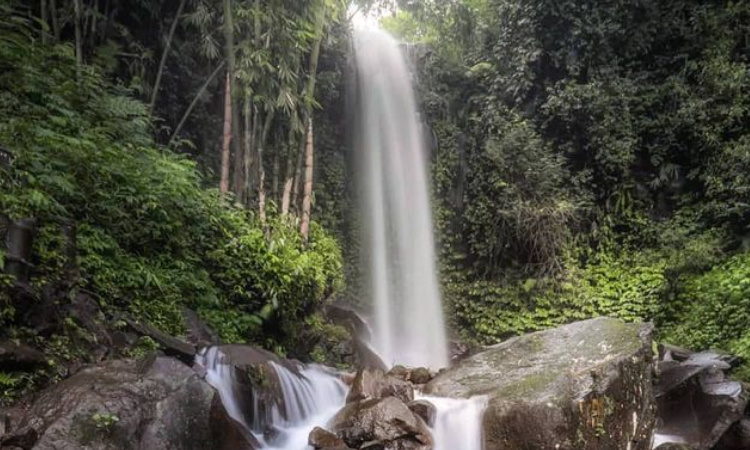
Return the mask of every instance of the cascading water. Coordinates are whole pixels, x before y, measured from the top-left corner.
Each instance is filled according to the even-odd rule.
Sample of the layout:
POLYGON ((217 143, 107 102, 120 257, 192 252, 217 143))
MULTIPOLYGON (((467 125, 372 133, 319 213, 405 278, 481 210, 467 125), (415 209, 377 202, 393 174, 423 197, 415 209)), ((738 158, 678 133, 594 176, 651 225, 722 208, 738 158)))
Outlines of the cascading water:
POLYGON ((254 402, 251 422, 240 403, 235 388, 234 371, 217 346, 206 350, 198 357, 199 361, 206 369, 206 381, 218 391, 227 412, 232 418, 247 428, 261 444, 263 450, 300 450, 309 449, 308 442, 309 434, 315 426, 325 426, 344 405, 348 389, 338 377, 321 367, 313 365, 300 367, 298 375, 280 364, 269 363, 276 373, 283 396, 283 412, 273 406, 268 419, 271 426, 276 432, 273 438, 265 438, 264 433, 267 424, 263 423, 257 399, 253 398, 254 402))
POLYGON ((407 64, 398 42, 385 32, 374 28, 355 29, 355 54, 358 71, 358 130, 357 143, 365 185, 365 220, 370 258, 370 284, 374 308, 373 345, 386 363, 441 368, 448 365, 446 336, 436 269, 433 232, 429 199, 426 150, 407 64))
POLYGON ((469 399, 454 399, 435 397, 421 397, 434 405, 437 413, 432 431, 435 444, 434 450, 482 450, 483 445, 482 424, 482 419, 486 404, 486 397, 477 397, 469 399))

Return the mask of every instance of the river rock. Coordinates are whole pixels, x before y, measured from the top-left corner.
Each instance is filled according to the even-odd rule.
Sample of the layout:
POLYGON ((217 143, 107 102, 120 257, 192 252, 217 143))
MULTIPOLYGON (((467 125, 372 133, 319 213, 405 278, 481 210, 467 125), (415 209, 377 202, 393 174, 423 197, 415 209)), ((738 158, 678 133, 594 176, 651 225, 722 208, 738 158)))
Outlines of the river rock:
POLYGON ((225 445, 226 436, 231 434, 225 426, 214 426, 209 412, 218 394, 186 365, 173 358, 155 356, 139 365, 131 360, 109 361, 82 369, 73 376, 40 393, 10 432, 0 438, 0 447, 19 447, 24 449, 45 450, 73 449, 108 450, 130 449, 135 450, 183 450, 228 449, 250 450, 254 447, 232 447, 225 445))
POLYGON ((281 359, 273 353, 247 345, 229 344, 209 348, 198 358, 199 364, 207 369, 220 364, 230 366, 227 370, 231 370, 232 389, 234 396, 238 403, 245 423, 252 423, 265 430, 272 422, 274 410, 285 417, 286 413, 281 384, 275 366, 283 366, 294 374, 299 375, 299 369, 293 362, 281 359))
POLYGON ((331 432, 316 426, 311 432, 308 439, 308 444, 318 450, 349 450, 349 448, 343 440, 331 432))
POLYGON ((722 450, 745 450, 750 449, 750 418, 746 417, 734 423, 722 437, 716 446, 717 449, 722 450))
POLYGON ((160 345, 166 354, 180 359, 184 362, 190 364, 194 359, 196 354, 196 350, 195 346, 182 340, 169 335, 150 325, 139 323, 128 317, 122 318, 131 329, 144 336, 148 336, 160 345))
POLYGON ((394 397, 399 398, 402 402, 407 403, 411 402, 414 398, 414 394, 412 385, 405 381, 390 376, 380 370, 364 369, 360 369, 354 379, 349 393, 347 397, 347 403, 368 399, 379 399, 389 397, 394 397))
POLYGON ((488 403, 483 420, 484 450, 649 450, 655 421, 655 405, 652 384, 653 359, 652 346, 653 327, 649 324, 627 324, 615 319, 598 318, 511 339, 464 360, 454 367, 442 373, 425 386, 425 392, 432 395, 460 398, 487 395, 488 403))
POLYGON ((415 414, 423 420, 428 426, 433 427, 437 414, 437 410, 435 406, 428 401, 424 400, 417 400, 408 404, 409 409, 415 414))
POLYGON ((387 397, 380 399, 371 399, 348 404, 338 413, 331 422, 331 429, 350 447, 358 449, 372 447, 387 450, 404 450, 408 449, 423 450, 428 450, 432 448, 432 437, 426 425, 399 399, 395 397, 387 397))
MULTIPOLYGON (((741 383, 728 379, 724 372, 732 367, 725 354, 716 352, 704 352, 693 354, 681 361, 661 361, 658 365, 659 380, 656 390, 656 394, 660 423, 656 430, 659 435, 672 437, 677 442, 684 443, 697 450, 706 450, 714 448, 717 443, 722 442, 717 448, 721 450, 734 450, 733 443, 742 441, 742 421, 750 395, 741 383)), ((750 447, 734 447, 744 450, 750 447)))
POLYGON ((419 368, 415 368, 411 370, 410 377, 410 381, 415 384, 425 384, 429 382, 433 378, 431 373, 428 368, 420 367, 419 368))
POLYGON ((202 348, 222 343, 221 342, 219 335, 207 325, 205 321, 194 311, 188 308, 183 307, 181 311, 182 313, 182 317, 186 330, 186 338, 188 342, 198 348, 202 348))
POLYGON ((7 371, 20 370, 32 370, 47 365, 47 359, 43 353, 25 345, 20 345, 10 341, 0 341, 0 368, 7 371))

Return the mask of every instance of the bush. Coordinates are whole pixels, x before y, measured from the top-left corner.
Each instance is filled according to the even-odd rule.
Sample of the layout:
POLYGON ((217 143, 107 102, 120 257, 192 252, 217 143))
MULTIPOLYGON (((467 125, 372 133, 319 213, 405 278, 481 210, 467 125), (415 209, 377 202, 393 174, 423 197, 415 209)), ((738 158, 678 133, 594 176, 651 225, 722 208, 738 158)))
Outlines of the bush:
POLYGON ((664 340, 696 350, 717 348, 733 352, 750 361, 750 331, 747 326, 750 321, 750 253, 742 253, 702 274, 685 276, 681 281, 679 289, 669 303, 664 315, 665 321, 661 324, 664 340))
POLYGON ((625 253, 615 256, 603 251, 594 259, 584 264, 576 265, 569 263, 569 273, 562 279, 529 279, 498 281, 480 281, 450 284, 445 291, 450 300, 460 327, 466 330, 472 339, 489 344, 515 335, 544 329, 575 321, 601 316, 609 316, 632 322, 651 320, 657 316, 662 296, 667 286, 664 262, 658 258, 632 253, 625 253))

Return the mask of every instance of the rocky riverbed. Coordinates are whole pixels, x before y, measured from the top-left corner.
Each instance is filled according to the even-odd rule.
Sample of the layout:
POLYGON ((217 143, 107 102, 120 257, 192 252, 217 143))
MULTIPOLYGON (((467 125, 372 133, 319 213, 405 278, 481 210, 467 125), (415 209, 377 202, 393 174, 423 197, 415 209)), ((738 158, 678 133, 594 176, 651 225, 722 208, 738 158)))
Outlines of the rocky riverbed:
MULTIPOLYGON (((697 354, 669 347, 659 349, 654 344, 653 327, 648 324, 628 324, 603 317, 515 338, 477 353, 436 374, 424 368, 394 367, 387 371, 370 364, 354 373, 335 375, 349 387, 340 410, 309 433, 309 445, 318 450, 375 449, 394 450, 439 448, 438 407, 429 398, 482 399, 480 445, 486 450, 651 450, 655 435, 660 449, 735 450, 749 449, 746 412, 747 394, 743 385, 725 378, 734 361, 730 356, 718 352, 697 354)), ((247 346, 213 346, 213 351, 222 355, 233 380, 223 398, 206 379, 205 358, 188 358, 190 348, 163 338, 173 356, 153 354, 141 360, 114 360, 84 367, 68 378, 2 413, 0 425, 1 450, 118 449, 190 449, 245 450, 262 448, 280 435, 279 423, 290 422, 295 400, 287 398, 289 377, 303 379, 305 366, 247 346), (226 406, 226 394, 232 396, 237 413, 226 406)), ((4 360, 18 362, 28 349, 12 358, 6 354, 4 360)), ((456 442, 470 442, 468 434, 456 442)))

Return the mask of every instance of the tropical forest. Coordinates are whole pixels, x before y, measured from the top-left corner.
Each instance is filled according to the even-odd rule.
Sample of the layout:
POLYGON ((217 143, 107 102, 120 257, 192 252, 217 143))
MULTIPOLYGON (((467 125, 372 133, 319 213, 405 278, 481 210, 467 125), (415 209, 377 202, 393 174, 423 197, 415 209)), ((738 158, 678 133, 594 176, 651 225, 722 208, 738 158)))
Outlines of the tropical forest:
POLYGON ((0 0, 0 450, 750 450, 750 1, 724 0, 0 0))

